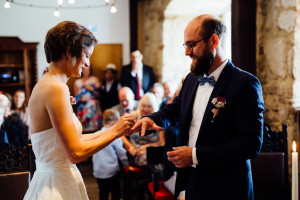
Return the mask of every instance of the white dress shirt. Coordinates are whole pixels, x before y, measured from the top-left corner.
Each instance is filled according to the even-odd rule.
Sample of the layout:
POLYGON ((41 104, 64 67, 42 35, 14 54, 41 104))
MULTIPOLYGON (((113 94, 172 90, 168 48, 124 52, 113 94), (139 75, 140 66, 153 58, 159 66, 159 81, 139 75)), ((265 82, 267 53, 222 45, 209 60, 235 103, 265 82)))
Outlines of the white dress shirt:
MULTIPOLYGON (((110 81, 106 81, 106 92, 109 92, 115 80, 114 79, 110 81)), ((119 91, 121 87, 120 83, 118 83, 117 88, 118 92, 119 91)))
MULTIPOLYGON (((143 87, 143 65, 144 64, 140 63, 138 68, 137 69, 137 73, 139 78, 140 94, 141 98, 144 94, 143 87)), ((136 72, 131 71, 131 75, 134 77, 136 77, 136 72)))
MULTIPOLYGON (((196 155, 196 150, 195 146, 198 136, 201 124, 203 119, 204 113, 209 102, 208 101, 214 88, 214 87, 210 85, 206 82, 204 85, 200 86, 200 83, 198 86, 195 97, 192 113, 192 119, 189 132, 189 137, 188 146, 193 148, 192 152, 193 164, 195 164, 191 166, 195 167, 198 163, 198 161, 196 155)), ((216 83, 222 71, 228 62, 228 58, 226 61, 219 66, 216 70, 212 72, 209 76, 214 76, 214 79, 216 83)), ((203 76, 206 77, 206 75, 203 76)))
MULTIPOLYGON (((118 159, 122 162, 125 167, 128 167, 128 161, 126 153, 126 151, 123 146, 122 138, 118 138, 115 140, 107 146, 93 155, 93 174, 96 178, 105 179, 110 178, 116 174, 120 171, 118 160, 118 159)), ((105 130, 109 128, 104 127, 103 126, 101 130, 105 130)))

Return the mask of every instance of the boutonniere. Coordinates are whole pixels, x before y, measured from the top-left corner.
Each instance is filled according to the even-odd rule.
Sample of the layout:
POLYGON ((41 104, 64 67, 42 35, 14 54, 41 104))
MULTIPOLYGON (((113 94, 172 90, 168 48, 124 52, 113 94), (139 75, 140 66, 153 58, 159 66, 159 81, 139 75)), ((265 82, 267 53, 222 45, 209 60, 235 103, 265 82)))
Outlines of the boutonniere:
POLYGON ((72 96, 70 96, 70 101, 71 105, 75 105, 76 103, 76 98, 75 98, 72 96))
MULTIPOLYGON (((214 108, 210 111, 214 114, 213 117, 214 118, 218 115, 219 111, 221 108, 225 108, 226 102, 226 100, 224 98, 220 97, 215 97, 217 98, 213 98, 211 102, 214 106, 214 108)), ((213 123, 213 120, 212 121, 213 123)))

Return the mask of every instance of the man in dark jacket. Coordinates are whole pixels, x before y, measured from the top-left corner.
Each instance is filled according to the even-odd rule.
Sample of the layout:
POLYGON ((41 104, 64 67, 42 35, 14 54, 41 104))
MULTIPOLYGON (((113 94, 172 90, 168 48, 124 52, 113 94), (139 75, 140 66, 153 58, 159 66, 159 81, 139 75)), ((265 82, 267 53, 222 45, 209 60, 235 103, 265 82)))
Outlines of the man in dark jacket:
POLYGON ((105 70, 104 69, 105 76, 105 80, 102 81, 101 86, 99 89, 100 95, 100 99, 101 111, 103 112, 107 109, 119 104, 118 92, 121 87, 121 86, 118 80, 116 80, 116 73, 117 75, 116 65, 112 63, 108 63, 110 64, 107 64, 105 70))
POLYGON ((145 93, 149 92, 155 82, 156 82, 152 67, 143 64, 142 62, 143 56, 139 50, 136 50, 131 52, 131 56, 130 57, 131 63, 122 67, 121 77, 120 81, 122 86, 126 86, 130 88, 133 92, 136 100, 139 100, 145 93))
POLYGON ((157 130, 166 129, 180 119, 179 146, 167 153, 169 159, 178 169, 175 190, 176 197, 179 192, 185 190, 186 200, 218 200, 222 199, 239 200, 253 200, 253 189, 250 159, 256 157, 260 152, 263 135, 263 117, 264 105, 261 85, 256 77, 234 66, 226 56, 221 44, 226 30, 224 23, 215 16, 206 14, 195 18, 187 26, 184 33, 184 40, 185 54, 192 59, 191 72, 186 77, 179 95, 173 102, 162 109, 138 121, 132 129, 133 132, 141 130, 143 136, 146 129, 153 129, 157 130))

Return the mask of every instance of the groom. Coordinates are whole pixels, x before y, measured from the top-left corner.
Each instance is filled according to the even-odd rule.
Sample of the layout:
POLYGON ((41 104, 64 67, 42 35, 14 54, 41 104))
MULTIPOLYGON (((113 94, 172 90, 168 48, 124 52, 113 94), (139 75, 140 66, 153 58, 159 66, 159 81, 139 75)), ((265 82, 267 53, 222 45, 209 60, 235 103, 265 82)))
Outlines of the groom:
POLYGON ((179 96, 170 104, 161 110, 138 121, 131 130, 140 131, 144 135, 146 129, 153 129, 157 130, 166 129, 175 123, 178 118, 180 119, 180 146, 167 153, 169 160, 178 168, 175 193, 176 197, 180 191, 186 190, 186 200, 218 200, 222 199, 239 200, 253 199, 253 190, 250 159, 255 157, 259 154, 262 143, 263 127, 263 116, 264 106, 261 86, 256 77, 234 66, 227 58, 221 45, 226 29, 225 25, 217 17, 210 15, 201 15, 192 20, 184 30, 185 54, 192 59, 191 72, 185 79, 179 96))

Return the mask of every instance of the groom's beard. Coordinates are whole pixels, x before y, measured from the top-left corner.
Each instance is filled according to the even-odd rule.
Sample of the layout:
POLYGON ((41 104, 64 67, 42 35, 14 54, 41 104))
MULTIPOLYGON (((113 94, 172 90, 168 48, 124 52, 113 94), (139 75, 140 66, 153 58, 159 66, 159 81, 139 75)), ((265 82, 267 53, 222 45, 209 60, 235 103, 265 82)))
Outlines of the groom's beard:
POLYGON ((197 76, 203 76, 205 72, 207 74, 208 69, 209 69, 213 62, 214 58, 214 57, 213 53, 208 50, 207 46, 206 45, 203 56, 201 57, 197 57, 197 58, 196 62, 192 62, 190 70, 192 74, 196 75, 197 76))

